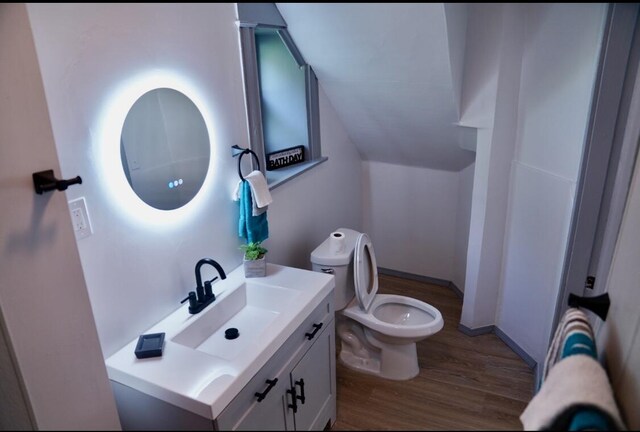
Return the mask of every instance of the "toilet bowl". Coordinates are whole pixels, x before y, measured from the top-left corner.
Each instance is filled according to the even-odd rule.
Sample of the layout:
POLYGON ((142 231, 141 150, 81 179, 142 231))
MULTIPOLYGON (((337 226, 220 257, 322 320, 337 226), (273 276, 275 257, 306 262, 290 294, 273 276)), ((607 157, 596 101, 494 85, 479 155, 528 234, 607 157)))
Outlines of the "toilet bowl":
POLYGON ((341 342, 340 361, 348 367, 363 372, 394 380, 404 380, 414 378, 419 372, 416 343, 438 332, 443 328, 444 322, 441 314, 435 307, 413 298, 399 295, 377 294, 378 286, 377 265, 372 243, 367 234, 345 229, 339 229, 346 232, 346 238, 352 240, 349 249, 349 261, 345 263, 345 258, 330 260, 319 247, 311 254, 315 270, 336 274, 335 298, 341 301, 336 304, 337 318, 336 331, 341 342), (348 270, 340 267, 340 262, 349 266, 348 270))
POLYGON ((434 307, 421 301, 405 296, 382 294, 377 294, 374 299, 369 313, 364 312, 357 303, 342 310, 343 315, 354 320, 367 327, 370 331, 375 332, 376 337, 386 342, 399 344, 419 341, 441 330, 444 323, 440 312, 434 307))

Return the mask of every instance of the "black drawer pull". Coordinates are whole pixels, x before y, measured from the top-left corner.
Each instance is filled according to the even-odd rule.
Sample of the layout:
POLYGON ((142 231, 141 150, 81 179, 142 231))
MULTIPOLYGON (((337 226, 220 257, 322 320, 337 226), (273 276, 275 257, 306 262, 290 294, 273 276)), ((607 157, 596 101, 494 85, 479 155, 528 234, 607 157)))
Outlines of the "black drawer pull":
POLYGON ((255 395, 258 398, 257 401, 260 402, 264 399, 269 392, 276 384, 278 380, 279 379, 275 378, 272 380, 267 379, 266 382, 268 386, 262 393, 256 392, 255 395))
POLYGON ((286 393, 291 394, 292 402, 292 404, 288 404, 287 406, 293 410, 294 414, 298 413, 297 412, 297 400, 296 391, 295 387, 291 387, 293 388, 287 390, 286 393))
POLYGON ((300 395, 296 396, 297 399, 300 400, 301 404, 304 404, 305 402, 304 385, 304 381, 303 379, 299 379, 301 380, 295 382, 295 386, 296 385, 300 386, 300 395))
POLYGON ((324 323, 316 324, 315 323, 311 326, 315 327, 312 333, 305 333, 305 335, 309 341, 310 340, 313 339, 319 330, 322 328, 323 324, 324 323))

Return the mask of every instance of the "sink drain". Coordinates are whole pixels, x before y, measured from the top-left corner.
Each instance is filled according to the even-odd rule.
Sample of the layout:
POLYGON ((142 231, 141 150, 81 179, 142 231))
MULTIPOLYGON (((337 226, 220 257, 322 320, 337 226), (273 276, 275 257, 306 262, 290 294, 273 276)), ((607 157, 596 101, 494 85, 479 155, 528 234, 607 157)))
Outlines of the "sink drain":
POLYGON ((236 339, 238 336, 239 338, 239 332, 237 328, 229 328, 225 330, 225 338, 229 340, 236 339))

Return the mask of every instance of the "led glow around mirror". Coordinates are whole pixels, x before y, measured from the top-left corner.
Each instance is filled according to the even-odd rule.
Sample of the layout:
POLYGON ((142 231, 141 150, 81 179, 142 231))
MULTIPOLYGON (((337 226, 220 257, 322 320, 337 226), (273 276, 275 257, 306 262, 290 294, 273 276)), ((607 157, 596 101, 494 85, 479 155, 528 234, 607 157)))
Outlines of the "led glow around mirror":
POLYGON ((123 125, 121 139, 121 161, 128 183, 139 198, 152 207, 163 210, 172 210, 182 207, 195 197, 205 180, 210 160, 210 146, 206 125, 201 113, 193 102, 181 92, 168 88, 158 88, 143 94, 133 105, 129 111, 123 125))
POLYGON ((175 228, 191 224, 196 216, 201 213, 218 179, 218 172, 215 168, 216 129, 212 121, 216 118, 216 114, 203 96, 200 87, 182 75, 164 70, 149 70, 121 82, 107 94, 99 114, 96 118, 96 133, 93 147, 95 164, 100 180, 99 185, 103 190, 107 202, 111 204, 111 208, 125 220, 136 225, 139 229, 164 230, 171 227, 175 228), (197 107, 204 119, 209 137, 210 161, 205 181, 200 190, 194 198, 182 207, 169 211, 158 209, 147 204, 138 197, 129 184, 123 168, 120 148, 121 134, 126 116, 133 105, 141 96, 150 91, 159 88, 169 88, 174 89, 187 96, 197 107))

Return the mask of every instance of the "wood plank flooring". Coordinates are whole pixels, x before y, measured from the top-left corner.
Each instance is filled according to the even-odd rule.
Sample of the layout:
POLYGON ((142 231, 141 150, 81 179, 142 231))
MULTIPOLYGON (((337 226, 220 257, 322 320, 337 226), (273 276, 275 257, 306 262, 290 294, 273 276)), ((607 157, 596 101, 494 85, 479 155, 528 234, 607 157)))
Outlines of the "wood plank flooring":
MULTIPOLYGON (((523 430, 518 418, 533 395, 534 372, 507 346, 494 334, 469 337, 457 330, 463 301, 448 288, 386 275, 379 275, 379 293, 406 295, 427 302, 439 309, 443 316, 445 324, 443 329, 435 335, 417 343, 420 371, 418 377, 405 381, 392 381, 353 371, 337 361, 337 419, 330 430, 523 430)), ((336 352, 341 348, 338 339, 336 352)))

